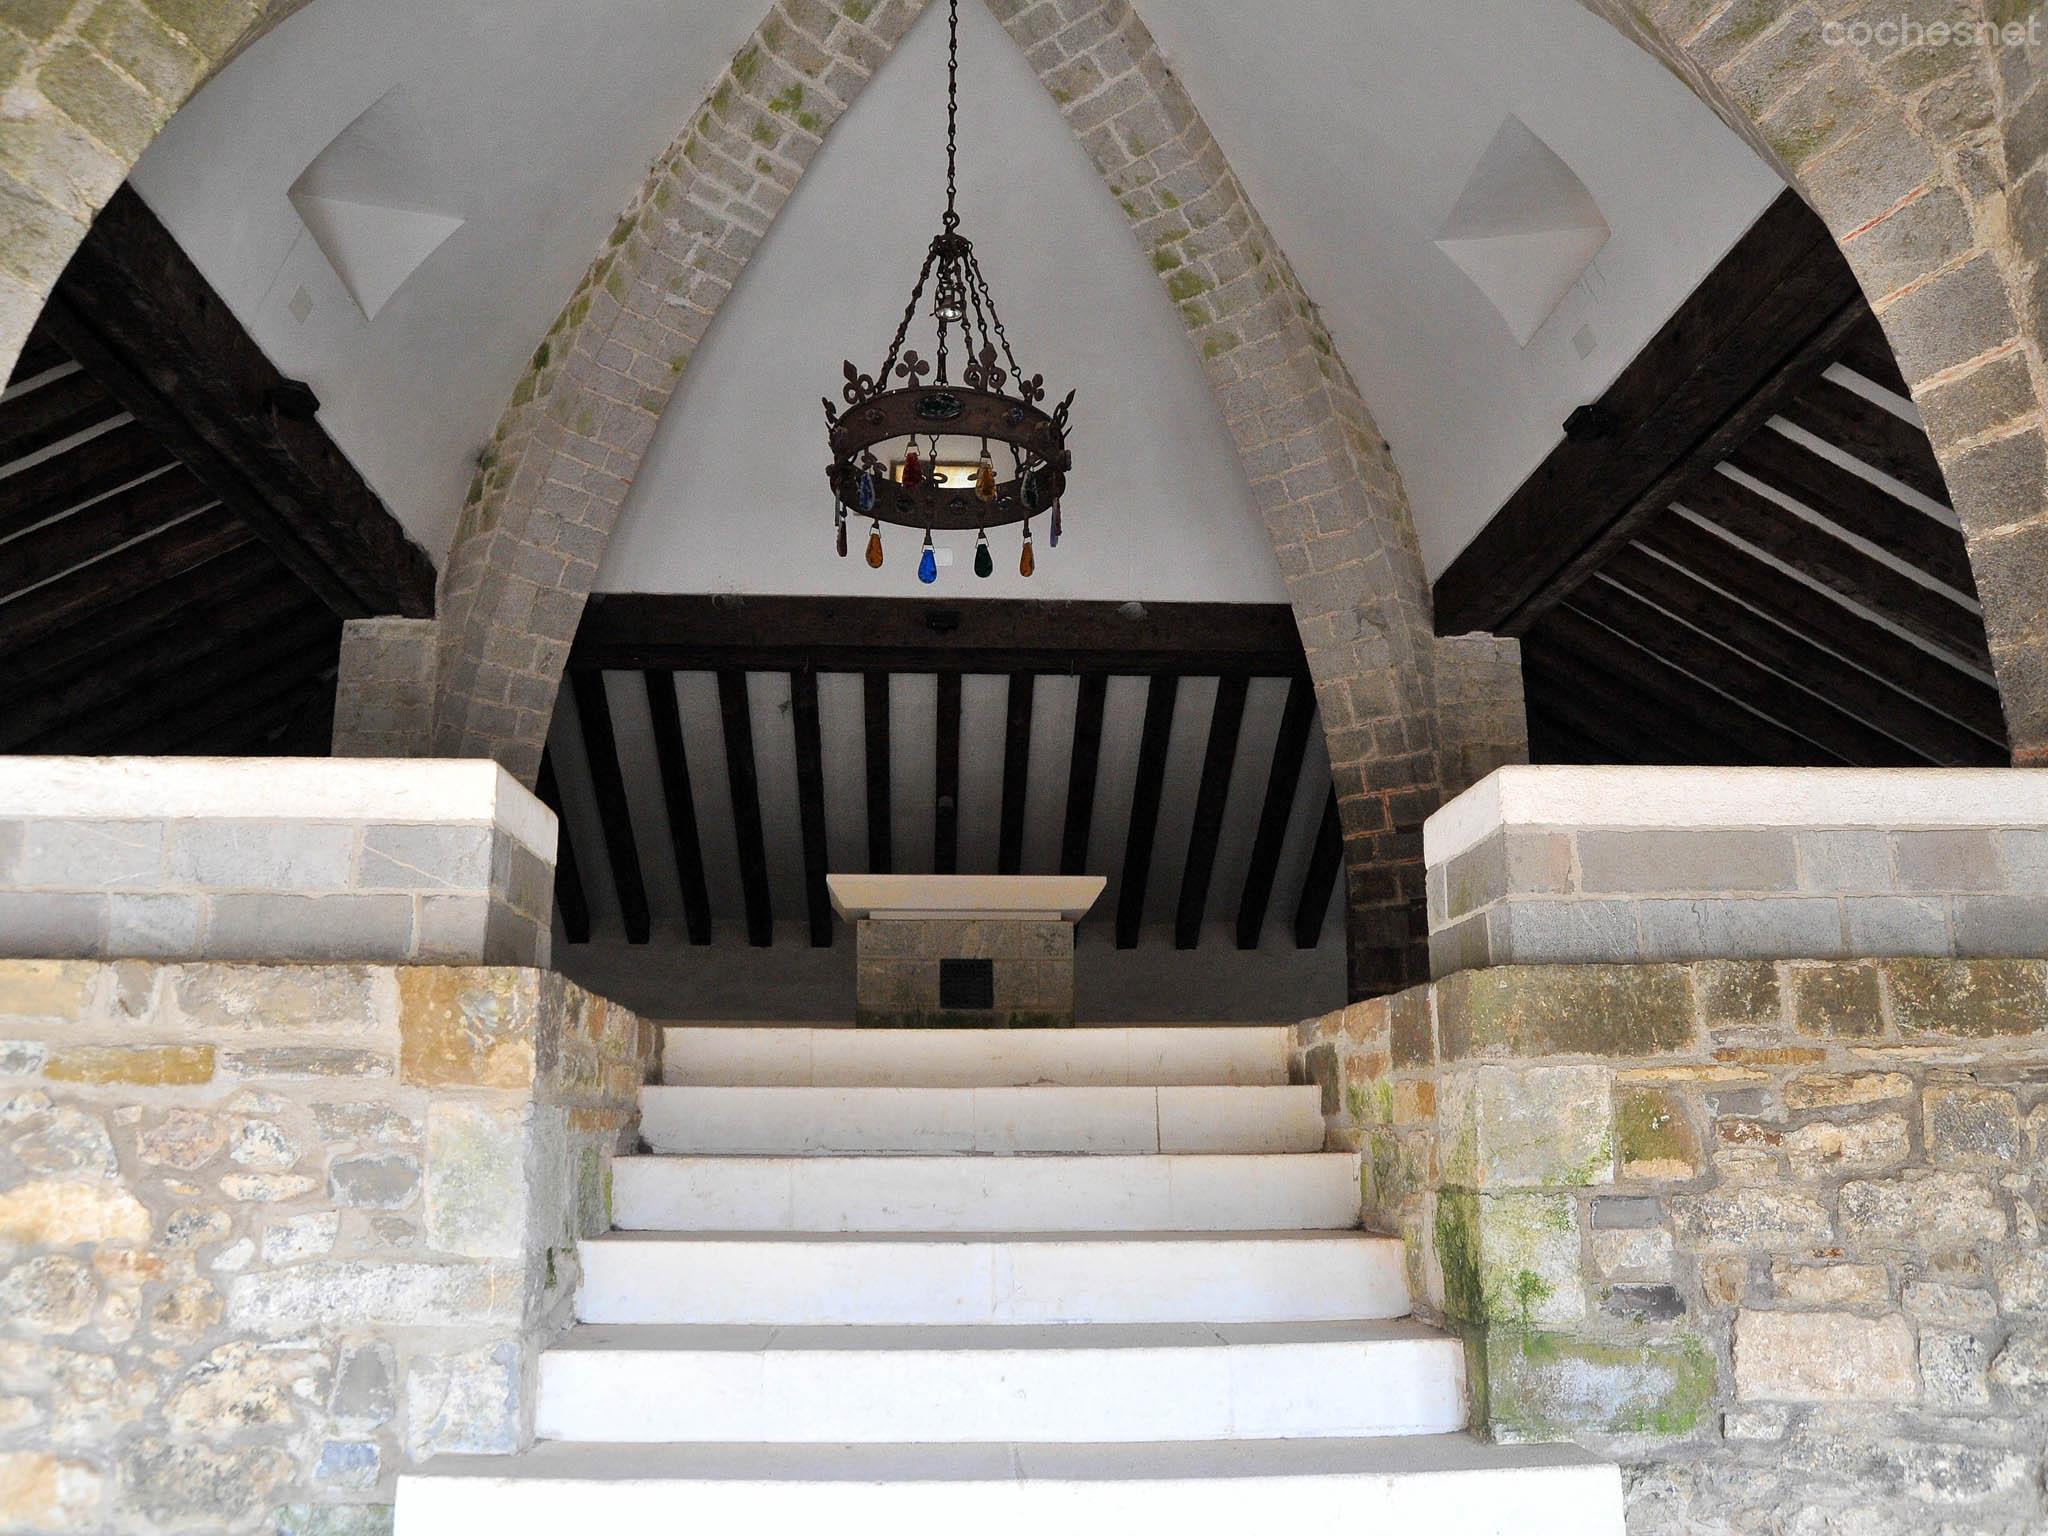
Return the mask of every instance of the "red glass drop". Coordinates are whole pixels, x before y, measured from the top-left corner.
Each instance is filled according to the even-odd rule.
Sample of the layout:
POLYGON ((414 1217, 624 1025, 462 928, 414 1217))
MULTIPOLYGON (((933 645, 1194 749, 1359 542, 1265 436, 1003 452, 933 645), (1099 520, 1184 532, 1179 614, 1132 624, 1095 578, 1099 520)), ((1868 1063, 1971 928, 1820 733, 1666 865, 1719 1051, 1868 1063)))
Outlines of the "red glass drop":
POLYGON ((923 476, 923 469, 918 452, 913 448, 907 451, 903 464, 901 482, 907 488, 914 487, 921 483, 923 476))

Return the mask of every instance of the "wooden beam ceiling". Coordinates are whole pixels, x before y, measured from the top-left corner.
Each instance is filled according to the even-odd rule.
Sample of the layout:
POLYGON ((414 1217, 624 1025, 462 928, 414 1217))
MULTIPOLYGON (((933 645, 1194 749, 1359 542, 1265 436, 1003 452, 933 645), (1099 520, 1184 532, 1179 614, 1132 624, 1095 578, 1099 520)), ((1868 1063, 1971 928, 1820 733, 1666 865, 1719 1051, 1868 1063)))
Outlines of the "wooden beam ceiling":
POLYGON ((2006 761, 2005 738, 1966 549, 1936 462, 1882 333, 1824 225, 1790 192, 1776 202, 1601 398, 1564 423, 1565 438, 1436 583, 1438 632, 1484 630, 1523 637, 1527 706, 1545 721, 1532 746, 1619 761, 1974 764, 2006 761))
MULTIPOLYGON (((820 948, 834 942, 826 889, 835 777, 861 775, 869 868, 900 864, 892 790, 892 714, 907 698, 896 677, 924 676, 933 814, 930 868, 957 871, 970 856, 1006 873, 1024 870, 1033 760, 1053 732, 1068 772, 1042 854, 1070 873, 1109 865, 1118 878, 1104 915, 1119 946, 1138 944, 1150 909, 1164 908, 1176 946, 1198 946, 1218 887, 1233 906, 1237 942, 1257 947, 1288 843, 1303 886, 1288 895, 1289 922, 1298 943, 1320 942, 1342 842, 1312 846, 1296 800, 1325 791, 1327 776, 1304 773, 1315 720, 1314 696, 1290 612, 1284 605, 1154 605, 1138 615, 1109 603, 986 602, 958 607, 896 599, 747 599, 600 596, 592 601, 572 655, 569 699, 582 739, 556 732, 548 792, 559 797, 558 764, 586 760, 593 829, 607 852, 626 941, 648 942, 644 906, 655 883, 639 860, 665 840, 649 828, 634 836, 633 806, 654 801, 627 781, 627 755, 658 779, 689 940, 714 941, 703 816, 730 806, 738 906, 750 944, 774 943, 776 898, 769 875, 772 848, 794 848, 807 942, 820 948), (1115 848, 1104 850, 1097 812, 1112 677, 1139 684, 1117 707, 1136 740, 1118 747, 1115 848), (1000 761, 999 777, 980 770, 993 830, 963 836, 960 801, 971 749, 974 763, 1000 761), (787 724, 764 767, 756 703, 787 685, 787 724), (857 685, 840 697, 840 730, 858 726, 852 747, 824 730, 823 674, 857 685), (637 672, 649 704, 644 723, 623 721, 619 675, 637 672), (965 694, 968 677, 1001 681, 999 710, 984 690, 970 749, 965 694), (1262 678, 1286 685, 1264 696, 1256 752, 1245 753, 1253 684, 1262 678), (1170 757, 1193 786, 1175 791, 1173 844, 1164 847, 1170 757), (697 783, 698 761, 723 756, 723 786, 697 783), (1073 676, 1048 720, 1045 679, 1073 676), (1171 747, 1176 730, 1202 730, 1198 745, 1171 747), (1233 804, 1244 830, 1223 835, 1233 804), (794 818, 770 842, 770 817, 794 818), (677 701, 697 697, 695 727, 677 701), (1177 869, 1177 889, 1153 893, 1177 869), (1213 678, 1213 692, 1182 686, 1213 678)), ((569 938, 596 925, 587 900, 569 938)), ((565 819, 564 847, 574 850, 575 832, 565 819)))

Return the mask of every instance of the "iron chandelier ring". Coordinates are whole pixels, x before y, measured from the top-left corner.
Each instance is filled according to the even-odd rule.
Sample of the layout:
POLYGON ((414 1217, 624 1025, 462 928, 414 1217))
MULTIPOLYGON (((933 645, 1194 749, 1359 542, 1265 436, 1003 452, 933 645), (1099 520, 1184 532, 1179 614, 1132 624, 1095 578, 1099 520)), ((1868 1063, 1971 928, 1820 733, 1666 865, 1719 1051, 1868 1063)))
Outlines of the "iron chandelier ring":
POLYGON ((840 415, 826 402, 833 462, 826 472, 836 498, 851 516, 919 529, 968 530, 1026 522, 1050 511, 1062 496, 1070 460, 1064 434, 1065 401, 1054 413, 1012 396, 946 384, 903 388, 870 394, 840 415), (936 435, 976 439, 1013 448, 1027 472, 996 483, 994 497, 984 498, 974 487, 946 488, 926 480, 909 487, 899 482, 871 450, 888 441, 936 435), (867 474, 873 505, 862 506, 860 480, 867 474))

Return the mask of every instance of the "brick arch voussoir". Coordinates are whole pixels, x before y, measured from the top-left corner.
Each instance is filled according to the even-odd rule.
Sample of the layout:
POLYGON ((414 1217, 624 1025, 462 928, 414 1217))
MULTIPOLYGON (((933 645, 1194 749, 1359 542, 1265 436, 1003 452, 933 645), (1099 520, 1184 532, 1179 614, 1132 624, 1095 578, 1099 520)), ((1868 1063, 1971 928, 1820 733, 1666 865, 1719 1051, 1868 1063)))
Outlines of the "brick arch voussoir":
POLYGON ((710 324, 829 131, 919 14, 927 0, 876 0, 828 6, 823 0, 778 0, 708 93, 689 125, 656 164, 535 352, 479 464, 442 577, 434 749, 440 755, 493 757, 528 784, 533 783, 575 630, 621 508, 678 380, 710 324))
POLYGON ((2016 764, 2048 765, 2048 490, 2048 325, 2048 92, 2039 84, 2048 31, 2038 7, 1983 7, 1966 0, 1890 0, 1849 13, 1799 0, 1581 0, 1664 63, 1780 171, 1827 223, 1886 333, 1928 430, 1964 531, 2016 764), (1927 28, 1970 26, 1962 41, 1927 28), (1860 31, 1858 22, 1911 24, 1860 31))
POLYGON ((8 143, 0 175, 0 381, 10 374, 35 321, 92 221, 164 125, 221 65, 308 0, 144 0, 120 7, 94 0, 60 2, 7 9, 0 32, 0 96, 8 143))
POLYGON ((1344 838, 1351 991, 1358 997, 1426 980, 1419 826, 1440 795, 1431 601, 1406 495, 1386 445, 1317 311, 1195 106, 1128 0, 987 0, 1101 173, 1179 312, 1243 463, 1296 613, 1327 739, 1344 838))

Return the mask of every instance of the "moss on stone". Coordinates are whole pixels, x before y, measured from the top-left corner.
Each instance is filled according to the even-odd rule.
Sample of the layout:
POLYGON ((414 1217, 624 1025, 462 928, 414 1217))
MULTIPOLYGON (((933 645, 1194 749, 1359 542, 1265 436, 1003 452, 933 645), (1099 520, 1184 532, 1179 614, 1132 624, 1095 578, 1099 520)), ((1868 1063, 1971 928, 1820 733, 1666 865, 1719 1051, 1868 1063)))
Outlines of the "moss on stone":
POLYGON ((768 100, 769 109, 781 115, 793 117, 801 106, 805 98, 805 91, 801 82, 793 82, 768 100))
POLYGON ((2048 1031, 2048 963, 2038 959, 1991 959, 1961 960, 1932 958, 1887 960, 1894 1019, 1901 1029, 1977 1038, 2048 1031))
POLYGON ((845 0, 841 12, 849 19, 857 23, 863 23, 873 11, 873 0, 845 0))
POLYGON ((1547 1331, 1492 1329, 1486 1338, 1486 1427, 1499 1439, 1554 1441, 1588 1433, 1676 1440, 1696 1432, 1715 1396, 1718 1370, 1712 1353, 1700 1338, 1688 1334, 1654 1341, 1616 1342, 1547 1331))
POLYGON ((1241 339, 1235 332, 1223 331, 1211 335, 1204 340, 1202 351, 1205 358, 1214 358, 1232 350, 1241 344, 1241 339))
POLYGON ((1653 1179, 1680 1180, 1690 1178, 1697 1172, 1700 1159, 1700 1142, 1680 1096, 1667 1090, 1649 1088, 1625 1090, 1616 1097, 1615 1129, 1623 1176, 1653 1179))
POLYGON ((1162 207, 1168 210, 1178 209, 1181 205, 1181 200, 1171 190, 1162 188, 1157 195, 1162 207))
POLYGON ((1437 1197, 1434 1225, 1435 1245, 1443 1278, 1446 1316, 1459 1321, 1482 1322, 1486 1316, 1481 1276, 1479 1235, 1480 1219, 1478 1194, 1464 1190, 1443 1190, 1437 1197))
POLYGON ((1184 268, 1174 272, 1167 282, 1168 293, 1177 301, 1184 303, 1209 290, 1212 285, 1199 272, 1184 268))
POLYGON ((1155 271, 1163 274, 1174 270, 1182 266, 1182 259, 1177 249, 1169 246, 1157 249, 1152 253, 1151 262, 1155 271))
POLYGON ((750 43, 736 54, 731 65, 731 76, 742 89, 749 88, 758 74, 760 59, 760 51, 757 44, 750 43))
POLYGON ((1685 966, 1655 965, 1509 966, 1461 971, 1437 985, 1438 1026, 1443 1059, 1579 1054, 1610 1057, 1654 1054, 1681 1048, 1695 1037, 1691 992, 1685 966))

